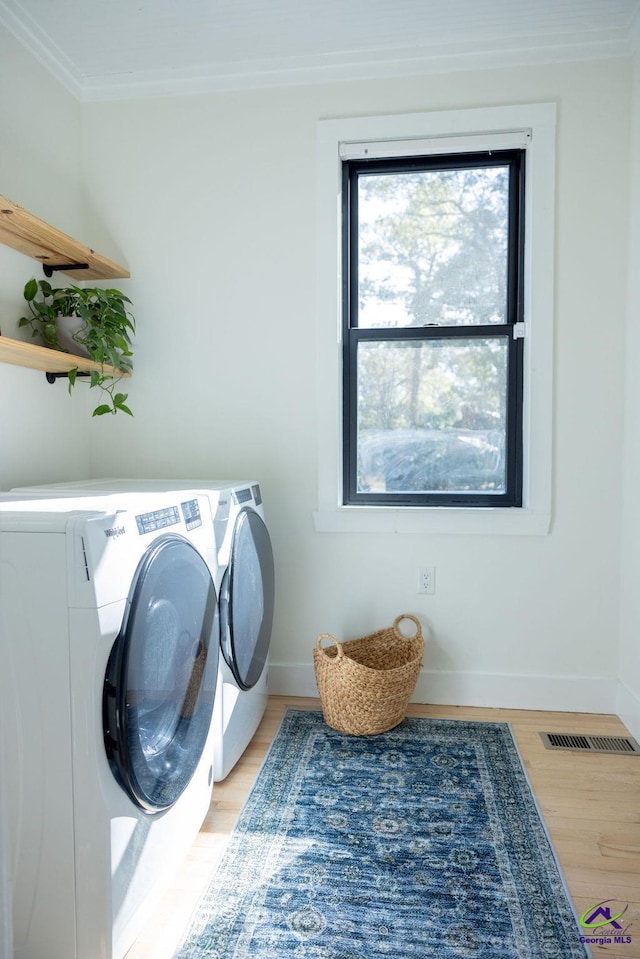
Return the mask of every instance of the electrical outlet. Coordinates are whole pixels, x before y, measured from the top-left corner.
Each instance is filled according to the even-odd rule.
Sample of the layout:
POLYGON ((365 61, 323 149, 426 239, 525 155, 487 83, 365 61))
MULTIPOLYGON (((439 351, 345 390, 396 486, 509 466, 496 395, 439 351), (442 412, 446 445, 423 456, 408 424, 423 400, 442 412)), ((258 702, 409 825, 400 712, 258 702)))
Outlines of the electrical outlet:
POLYGON ((423 567, 418 569, 418 587, 417 592, 423 594, 435 594, 435 567, 423 567))

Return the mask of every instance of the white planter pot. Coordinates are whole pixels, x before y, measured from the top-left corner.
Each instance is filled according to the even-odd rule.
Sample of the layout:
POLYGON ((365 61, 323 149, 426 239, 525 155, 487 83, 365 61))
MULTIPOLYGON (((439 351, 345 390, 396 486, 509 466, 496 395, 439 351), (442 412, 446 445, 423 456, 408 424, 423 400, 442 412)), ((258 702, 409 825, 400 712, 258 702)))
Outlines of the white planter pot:
POLYGON ((89 357, 90 355, 86 348, 74 339, 72 335, 84 330, 86 323, 81 317, 75 316, 58 316, 56 320, 57 337, 58 343, 60 348, 74 355, 85 357, 89 357))

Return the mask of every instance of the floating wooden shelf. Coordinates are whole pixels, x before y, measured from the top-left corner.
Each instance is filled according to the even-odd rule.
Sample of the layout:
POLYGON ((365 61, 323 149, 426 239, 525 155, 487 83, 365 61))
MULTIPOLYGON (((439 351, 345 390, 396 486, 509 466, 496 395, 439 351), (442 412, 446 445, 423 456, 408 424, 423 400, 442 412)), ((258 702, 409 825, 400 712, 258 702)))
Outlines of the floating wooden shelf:
MULTIPOLYGON (((3 336, 0 336, 0 362, 7 363, 51 373, 67 373, 72 369, 76 368, 82 372, 100 371, 102 368, 100 364, 92 360, 3 336)), ((117 372, 111 367, 104 365, 104 373, 110 373, 117 372)), ((130 376, 129 372, 121 375, 130 376)))
POLYGON ((76 280, 101 280, 130 277, 130 273, 126 269, 94 251, 36 217, 0 194, 0 241, 24 254, 33 258, 47 268, 58 269, 76 280))
MULTIPOLYGON (((36 217, 0 194, 0 242, 40 262, 49 276, 53 270, 58 270, 77 280, 104 280, 130 277, 129 271, 36 217)), ((83 373, 101 370, 106 373, 120 373, 109 366, 104 367, 92 360, 0 335, 0 362, 43 371, 49 374, 65 374, 74 368, 83 373)))

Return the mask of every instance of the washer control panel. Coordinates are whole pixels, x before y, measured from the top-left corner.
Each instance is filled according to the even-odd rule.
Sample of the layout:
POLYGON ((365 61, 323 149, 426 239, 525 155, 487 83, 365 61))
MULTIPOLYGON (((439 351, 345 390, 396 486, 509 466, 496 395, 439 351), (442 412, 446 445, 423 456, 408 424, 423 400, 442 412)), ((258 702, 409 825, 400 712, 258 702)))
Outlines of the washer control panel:
POLYGON ((139 534, 142 535, 157 531, 180 523, 180 515, 177 506, 172 506, 135 516, 139 534))
POLYGON ((137 529, 140 535, 156 532, 165 528, 180 524, 183 519, 187 532, 200 527, 203 523, 198 500, 194 498, 188 501, 181 502, 179 511, 178 506, 172 506, 142 514, 136 516, 137 529))

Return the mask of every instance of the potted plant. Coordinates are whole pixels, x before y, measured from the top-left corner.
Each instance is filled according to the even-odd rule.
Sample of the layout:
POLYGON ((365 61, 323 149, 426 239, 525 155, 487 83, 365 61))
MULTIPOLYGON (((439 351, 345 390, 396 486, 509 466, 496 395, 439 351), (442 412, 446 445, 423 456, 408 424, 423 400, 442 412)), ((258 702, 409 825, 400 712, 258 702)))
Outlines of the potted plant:
MULTIPOLYGON (((116 387, 122 376, 132 370, 131 334, 135 332, 135 319, 125 306, 131 302, 121 291, 113 289, 69 287, 55 289, 45 280, 30 279, 24 287, 24 296, 31 315, 19 319, 19 327, 30 326, 34 336, 41 336, 46 346, 66 352, 89 357, 102 367, 90 373, 90 387, 100 387, 106 400, 94 409, 93 416, 121 412, 133 415, 126 403, 129 394, 116 392, 116 387), (113 371, 105 369, 105 365, 113 367, 113 371)), ((69 392, 75 386, 78 368, 69 371, 69 392)))

